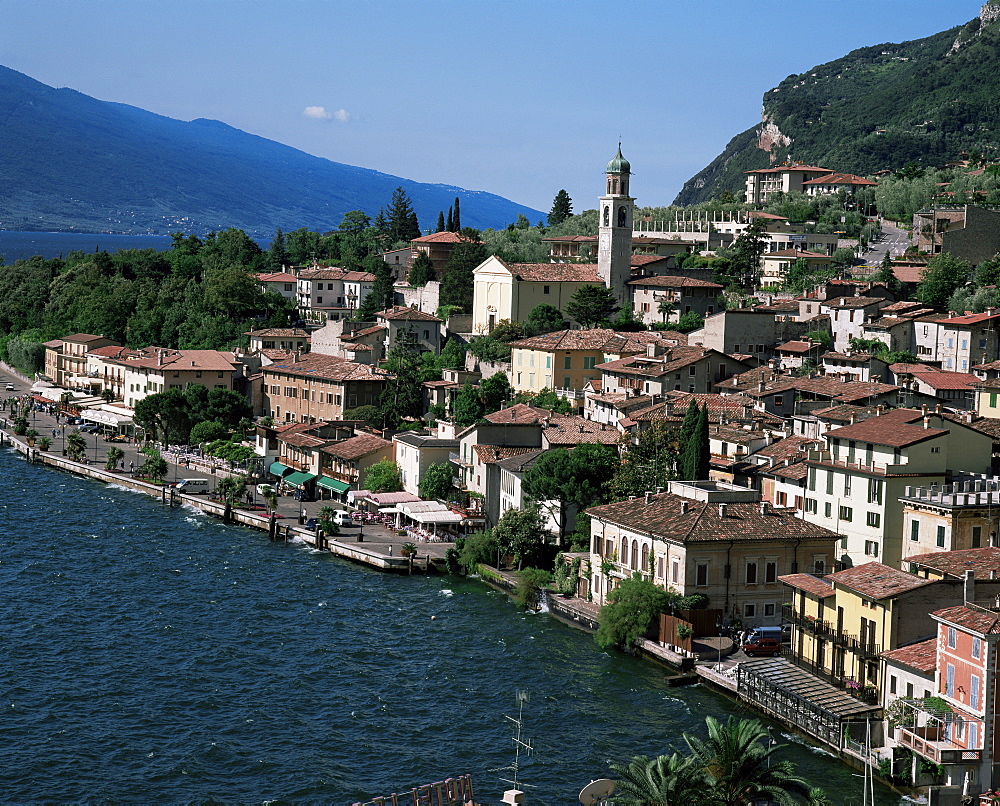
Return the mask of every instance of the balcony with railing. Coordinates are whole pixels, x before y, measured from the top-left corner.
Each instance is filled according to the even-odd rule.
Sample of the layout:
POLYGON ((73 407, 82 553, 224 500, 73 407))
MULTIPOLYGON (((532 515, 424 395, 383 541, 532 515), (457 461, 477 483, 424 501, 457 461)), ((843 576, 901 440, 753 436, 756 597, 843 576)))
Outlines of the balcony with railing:
POLYGON ((959 736, 969 736, 969 725, 979 725, 977 721, 968 719, 960 712, 948 709, 929 708, 926 700, 902 698, 896 701, 902 705, 902 711, 895 732, 896 741, 902 746, 937 764, 954 764, 981 761, 984 750, 976 748, 970 749, 962 747, 953 738, 959 736))
POLYGON ((448 456, 451 463, 461 468, 471 468, 472 466, 471 462, 463 458, 461 454, 457 452, 449 452, 448 456))

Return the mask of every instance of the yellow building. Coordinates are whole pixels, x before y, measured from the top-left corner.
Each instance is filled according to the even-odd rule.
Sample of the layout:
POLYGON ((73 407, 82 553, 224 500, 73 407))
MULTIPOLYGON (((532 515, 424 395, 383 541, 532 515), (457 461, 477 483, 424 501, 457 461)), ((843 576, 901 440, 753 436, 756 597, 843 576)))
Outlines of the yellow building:
POLYGON ((991 418, 1000 418, 1000 379, 993 379, 980 382, 976 390, 975 397, 976 403, 975 405, 976 411, 979 416, 991 418))
POLYGON ((667 346, 668 342, 655 332, 618 333, 610 329, 597 328, 588 330, 566 330, 540 335, 511 343, 511 384, 514 390, 536 393, 544 389, 554 389, 562 396, 581 406, 584 398, 584 388, 589 382, 601 379, 601 370, 595 368, 601 363, 627 356, 647 353, 648 344, 667 346))
POLYGON ((880 653, 933 636, 935 629, 929 614, 936 609, 962 601, 962 585, 926 579, 876 562, 872 562, 821 577, 801 573, 784 576, 780 579, 791 592, 791 602, 784 605, 784 616, 792 625, 792 651, 794 660, 818 675, 840 681, 849 689, 860 692, 867 691, 872 702, 880 701, 880 653))

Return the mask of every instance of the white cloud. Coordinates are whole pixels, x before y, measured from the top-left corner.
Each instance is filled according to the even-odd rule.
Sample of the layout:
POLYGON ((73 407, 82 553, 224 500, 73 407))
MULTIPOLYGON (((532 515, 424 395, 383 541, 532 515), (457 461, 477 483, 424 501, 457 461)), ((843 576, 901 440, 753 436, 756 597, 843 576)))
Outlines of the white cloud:
POLYGON ((303 115, 308 118, 323 120, 330 119, 332 116, 330 112, 329 114, 323 106, 308 106, 303 111, 303 115))
POLYGON ((336 120, 340 122, 347 122, 350 118, 350 114, 346 110, 342 108, 332 112, 327 111, 325 107, 321 106, 308 106, 303 111, 303 116, 313 119, 320 120, 336 120))

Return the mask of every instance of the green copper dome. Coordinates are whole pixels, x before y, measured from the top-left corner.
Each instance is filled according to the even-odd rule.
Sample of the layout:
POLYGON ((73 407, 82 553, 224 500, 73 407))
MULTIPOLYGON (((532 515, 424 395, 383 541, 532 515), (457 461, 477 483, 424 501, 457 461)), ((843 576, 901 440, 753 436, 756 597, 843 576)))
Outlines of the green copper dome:
POLYGON ((616 156, 608 163, 606 171, 608 173, 630 173, 630 164, 627 159, 624 158, 621 152, 620 142, 616 156))

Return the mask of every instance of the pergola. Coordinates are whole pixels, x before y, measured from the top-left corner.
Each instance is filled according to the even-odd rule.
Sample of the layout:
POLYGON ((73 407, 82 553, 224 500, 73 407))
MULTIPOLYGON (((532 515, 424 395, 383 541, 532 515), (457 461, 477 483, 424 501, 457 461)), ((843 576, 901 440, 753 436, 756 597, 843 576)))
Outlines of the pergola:
POLYGON ((742 662, 737 669, 737 695, 754 704, 761 709, 838 749, 842 747, 844 723, 874 716, 882 708, 877 705, 870 705, 847 694, 800 668, 780 658, 769 658, 742 662))

